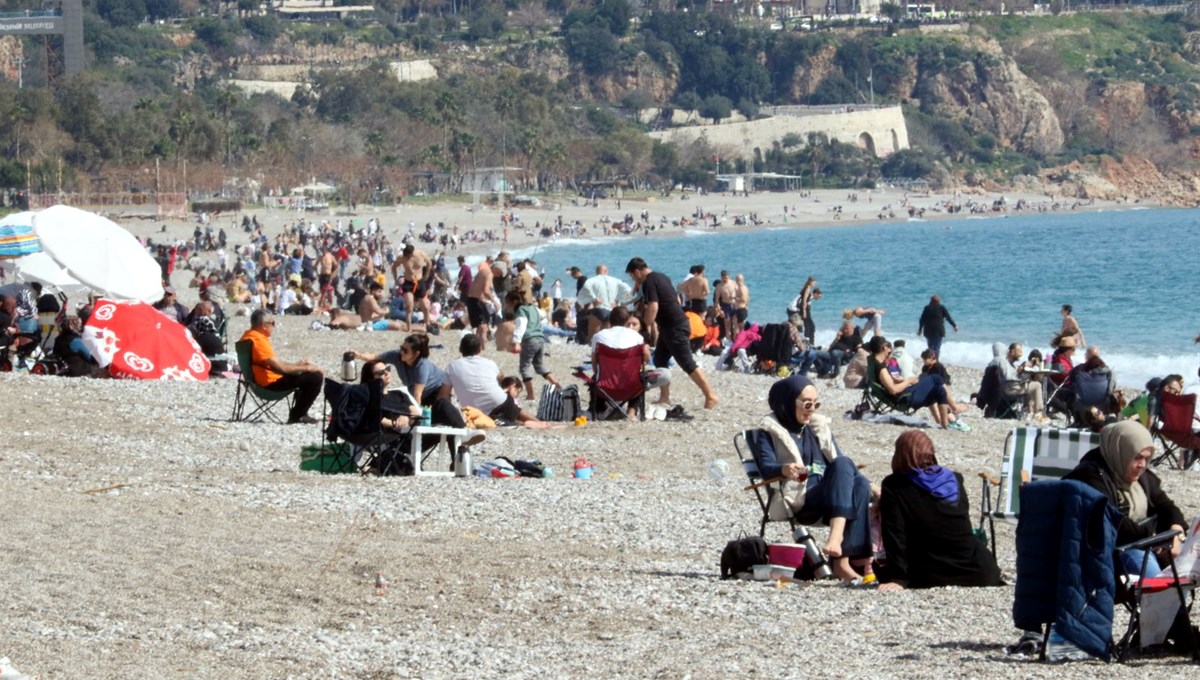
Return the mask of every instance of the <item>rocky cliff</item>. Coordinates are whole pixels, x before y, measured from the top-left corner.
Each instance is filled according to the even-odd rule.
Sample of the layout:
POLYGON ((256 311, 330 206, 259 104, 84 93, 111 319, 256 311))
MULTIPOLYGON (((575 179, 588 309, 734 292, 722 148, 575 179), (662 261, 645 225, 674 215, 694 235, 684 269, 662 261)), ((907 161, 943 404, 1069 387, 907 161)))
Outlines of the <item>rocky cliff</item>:
POLYGON ((920 72, 912 65, 911 70, 917 75, 910 94, 915 99, 921 93, 921 109, 936 116, 965 122, 970 130, 991 132, 1002 145, 1039 156, 1051 155, 1060 151, 1064 143, 1064 134, 1057 115, 1034 81, 1024 74, 1013 59, 994 41, 977 38, 965 38, 967 48, 978 51, 976 57, 947 70, 930 73, 920 72))

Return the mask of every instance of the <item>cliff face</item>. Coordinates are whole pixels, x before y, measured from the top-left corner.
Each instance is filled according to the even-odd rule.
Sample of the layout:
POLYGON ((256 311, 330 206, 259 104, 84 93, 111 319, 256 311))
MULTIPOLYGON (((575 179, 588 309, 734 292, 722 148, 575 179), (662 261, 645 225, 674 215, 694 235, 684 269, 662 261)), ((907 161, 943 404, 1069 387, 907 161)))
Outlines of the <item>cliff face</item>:
POLYGON ((980 56, 949 70, 930 74, 917 73, 917 80, 913 86, 913 95, 923 93, 922 109, 936 116, 967 122, 969 128, 991 132, 1002 145, 1040 156, 1056 154, 1064 145, 1064 135, 1057 114, 1037 86, 995 42, 971 38, 969 47, 979 50, 980 56))

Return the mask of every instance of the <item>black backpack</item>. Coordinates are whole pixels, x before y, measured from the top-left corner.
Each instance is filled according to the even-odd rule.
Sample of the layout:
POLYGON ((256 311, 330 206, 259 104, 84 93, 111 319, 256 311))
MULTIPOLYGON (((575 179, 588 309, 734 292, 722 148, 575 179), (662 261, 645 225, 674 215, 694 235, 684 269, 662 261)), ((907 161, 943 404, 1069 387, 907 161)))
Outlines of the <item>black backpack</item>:
POLYGON ((755 565, 768 564, 768 553, 767 544, 762 538, 756 536, 741 538, 728 542, 722 553, 720 566, 722 579, 735 578, 738 574, 752 571, 755 565))

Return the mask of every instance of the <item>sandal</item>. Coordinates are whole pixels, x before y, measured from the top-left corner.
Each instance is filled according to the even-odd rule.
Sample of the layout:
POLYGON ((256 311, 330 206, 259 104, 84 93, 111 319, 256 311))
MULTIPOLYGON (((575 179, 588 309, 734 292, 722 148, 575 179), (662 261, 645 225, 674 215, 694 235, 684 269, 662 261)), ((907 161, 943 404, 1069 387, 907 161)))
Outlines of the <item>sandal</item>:
POLYGON ((694 417, 686 413, 681 405, 675 405, 666 412, 665 420, 684 422, 692 421, 694 417))

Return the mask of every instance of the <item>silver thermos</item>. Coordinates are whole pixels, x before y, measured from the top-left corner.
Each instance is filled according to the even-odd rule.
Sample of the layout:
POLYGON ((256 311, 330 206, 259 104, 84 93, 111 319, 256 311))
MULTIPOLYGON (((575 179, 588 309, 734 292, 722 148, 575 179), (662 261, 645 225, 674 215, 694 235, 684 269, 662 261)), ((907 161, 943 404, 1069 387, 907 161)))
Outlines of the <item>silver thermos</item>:
POLYGON ((465 446, 460 446, 457 450, 454 467, 455 477, 467 477, 472 474, 473 464, 471 453, 465 446))
POLYGON ((814 540, 804 527, 796 527, 794 535, 794 542, 804 546, 804 561, 812 570, 814 580, 828 579, 833 577, 832 569, 814 540))
POLYGON ((354 357, 354 352, 344 352, 343 357, 341 376, 343 382, 354 382, 357 378, 357 369, 354 357))

